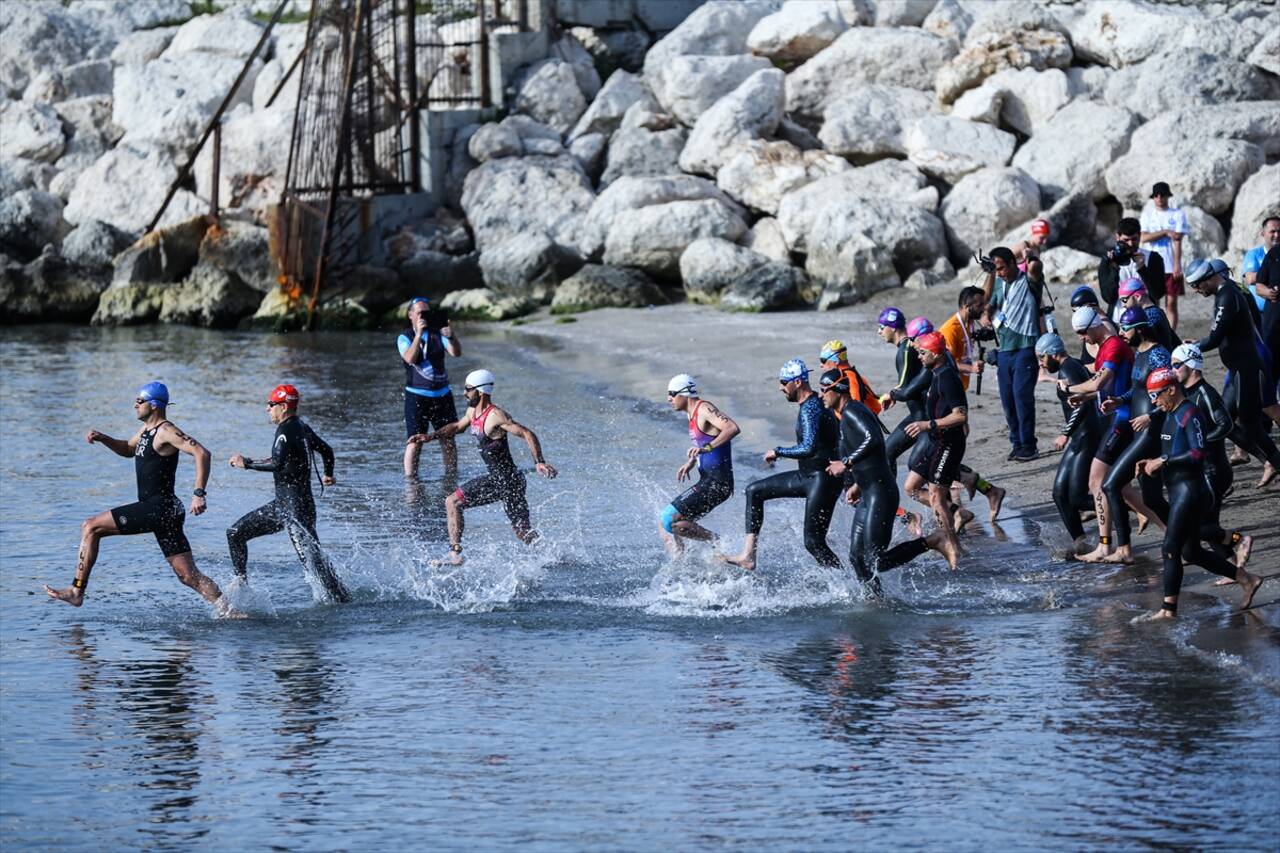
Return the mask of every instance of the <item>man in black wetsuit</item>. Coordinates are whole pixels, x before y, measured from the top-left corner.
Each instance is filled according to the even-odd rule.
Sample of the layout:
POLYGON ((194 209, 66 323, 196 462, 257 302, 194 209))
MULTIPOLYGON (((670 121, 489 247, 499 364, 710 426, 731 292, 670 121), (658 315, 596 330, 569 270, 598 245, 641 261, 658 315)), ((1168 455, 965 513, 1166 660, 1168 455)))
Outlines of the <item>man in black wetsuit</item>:
POLYGON ((905 425, 905 430, 913 439, 927 434, 929 445, 918 447, 909 460, 909 470, 929 484, 929 500, 937 521, 950 547, 958 549, 955 520, 956 508, 951 499, 951 484, 959 479, 967 437, 967 399, 959 373, 947 354, 945 341, 939 333, 931 332, 916 339, 915 344, 920 359, 931 378, 922 419, 905 425))
POLYGON ((895 366, 897 381, 894 387, 879 398, 883 409, 886 413, 895 403, 902 402, 907 405, 907 413, 894 429, 886 440, 885 445, 890 464, 895 466, 899 457, 916 444, 916 437, 905 432, 907 424, 918 421, 922 418, 925 398, 931 378, 923 369, 917 352, 906 332, 906 318, 899 309, 890 307, 883 310, 878 317, 878 334, 887 343, 896 347, 895 366))
POLYGON ((746 490, 746 536, 743 551, 735 557, 724 557, 725 561, 745 569, 755 569, 758 537, 763 524, 765 502, 778 498, 805 498, 804 533, 805 549, 824 567, 839 567, 839 560, 825 541, 835 504, 841 494, 841 480, 826 473, 827 465, 836 457, 839 443, 839 426, 833 414, 825 409, 818 395, 810 386, 808 369, 801 359, 792 359, 783 365, 779 374, 780 390, 789 402, 799 404, 795 429, 796 443, 788 447, 777 447, 765 453, 764 462, 771 467, 779 457, 798 460, 798 469, 754 481, 746 490))
POLYGON ((138 502, 96 514, 83 522, 77 566, 72 586, 62 589, 44 588, 49 596, 78 607, 82 604, 91 570, 96 562, 101 538, 116 535, 154 534, 165 558, 181 582, 215 605, 221 615, 237 615, 226 604, 216 583, 198 571, 184 532, 185 508, 174 492, 179 452, 191 455, 196 463, 196 485, 190 507, 192 516, 205 513, 210 454, 197 440, 185 434, 165 417, 170 396, 167 387, 159 382, 151 382, 141 388, 134 400, 134 413, 143 426, 130 439, 117 439, 95 430, 89 431, 85 438, 90 444, 100 443, 121 457, 134 457, 138 502))
POLYGON ((956 568, 958 551, 952 539, 939 529, 926 538, 917 537, 889 548, 900 495, 896 480, 885 451, 884 437, 879 420, 865 405, 850 398, 849 379, 838 370, 825 372, 821 378, 821 402, 838 418, 840 426, 839 457, 827 466, 827 474, 853 481, 860 489, 852 525, 849 555, 850 563, 858 578, 865 583, 874 583, 877 575, 910 561, 928 549, 936 550, 945 557, 952 569, 956 568))
MULTIPOLYGON (((1100 440, 1102 431, 1097 407, 1089 405, 1073 406, 1068 402, 1069 395, 1060 387, 1055 386, 1064 416, 1064 425, 1054 443, 1054 449, 1063 453, 1056 472, 1052 492, 1054 501, 1065 528, 1073 541, 1073 553, 1079 554, 1088 549, 1080 513, 1093 505, 1088 486, 1090 468, 1100 440)), ((1057 334, 1048 333, 1037 339, 1036 352, 1040 366, 1050 375, 1056 375, 1069 384, 1082 384, 1090 378, 1090 371, 1077 359, 1067 354, 1065 343, 1057 334)))
POLYGON ((1272 395, 1264 395, 1263 386, 1270 377, 1260 353, 1261 337, 1255 325, 1253 309, 1249 305, 1249 295, 1214 269, 1211 263, 1196 259, 1185 269, 1185 281, 1191 289, 1203 296, 1212 296, 1215 301, 1212 323, 1208 335, 1195 342, 1202 353, 1219 348, 1223 364, 1232 372, 1231 384, 1225 396, 1241 430, 1237 443, 1251 452, 1260 454, 1270 468, 1258 486, 1269 484, 1280 467, 1280 452, 1270 437, 1263 403, 1272 395))
POLYGON ((276 427, 270 461, 255 461, 241 454, 234 454, 230 459, 231 466, 240 469, 272 472, 276 499, 239 518, 227 531, 228 545, 235 575, 243 582, 247 582, 248 541, 286 530, 302 564, 312 571, 322 587, 328 600, 342 602, 350 600, 348 593, 320 548, 316 531, 316 511, 310 483, 312 471, 311 452, 320 453, 324 466, 322 485, 334 485, 334 455, 330 447, 296 414, 300 396, 295 386, 286 384, 276 387, 270 394, 267 403, 267 415, 276 427))
POLYGON ((468 430, 476 437, 487 472, 466 482, 445 499, 450 545, 449 556, 440 562, 456 565, 462 564, 463 507, 480 507, 500 500, 517 537, 526 544, 533 544, 539 538, 531 525, 526 495, 526 477, 516 466, 509 449, 508 434, 525 440, 534 459, 537 472, 550 479, 556 476, 557 470, 545 461, 539 440, 533 431, 515 421, 508 413, 494 405, 491 399, 496 380, 490 371, 481 369, 468 373, 463 391, 469 407, 460 420, 446 425, 429 434, 418 434, 410 437, 409 442, 422 443, 454 436, 468 430))
POLYGON ((1147 617, 1151 619, 1175 619, 1185 562, 1199 565, 1220 576, 1234 579, 1242 588, 1241 610, 1249 607, 1262 579, 1233 564, 1223 557, 1201 547, 1203 511, 1213 500, 1206 480, 1204 466, 1205 445, 1202 418, 1196 405, 1184 396, 1182 387, 1174 370, 1166 368, 1152 372, 1145 382, 1150 402, 1165 414, 1161 431, 1160 456, 1140 462, 1140 469, 1147 475, 1161 474, 1167 489, 1170 507, 1162 551, 1164 597, 1161 609, 1147 617))

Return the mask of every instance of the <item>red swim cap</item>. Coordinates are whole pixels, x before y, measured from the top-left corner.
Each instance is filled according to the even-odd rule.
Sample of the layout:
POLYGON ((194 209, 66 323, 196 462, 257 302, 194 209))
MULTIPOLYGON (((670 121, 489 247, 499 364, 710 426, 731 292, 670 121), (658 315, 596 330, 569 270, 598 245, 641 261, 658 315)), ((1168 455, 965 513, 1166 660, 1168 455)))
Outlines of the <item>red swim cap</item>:
POLYGON ((939 332, 933 331, 917 337, 915 341, 918 347, 938 355, 942 354, 945 348, 945 341, 939 332))
POLYGON ((276 387, 270 394, 268 400, 268 404, 275 404, 284 403, 291 408, 296 406, 300 398, 299 393, 295 387, 290 384, 283 384, 276 387))
POLYGON ((1170 368, 1165 367, 1156 369, 1149 374, 1146 381, 1146 388, 1148 392, 1152 392, 1159 391, 1174 385, 1181 385, 1176 372, 1170 368))
POLYGON ((1051 232, 1051 225, 1046 219, 1036 219, 1031 223, 1030 230, 1033 235, 1049 235, 1051 232))

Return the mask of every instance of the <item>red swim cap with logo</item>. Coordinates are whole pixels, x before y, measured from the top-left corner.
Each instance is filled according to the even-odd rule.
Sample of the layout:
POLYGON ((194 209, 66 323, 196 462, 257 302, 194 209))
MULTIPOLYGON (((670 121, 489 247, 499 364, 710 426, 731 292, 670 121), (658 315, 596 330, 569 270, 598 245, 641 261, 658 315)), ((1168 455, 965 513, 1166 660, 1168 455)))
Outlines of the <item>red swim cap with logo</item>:
POLYGON ((278 386, 269 394, 268 404, 276 404, 283 403, 290 407, 296 406, 300 398, 299 393, 295 387, 290 384, 283 384, 278 386))

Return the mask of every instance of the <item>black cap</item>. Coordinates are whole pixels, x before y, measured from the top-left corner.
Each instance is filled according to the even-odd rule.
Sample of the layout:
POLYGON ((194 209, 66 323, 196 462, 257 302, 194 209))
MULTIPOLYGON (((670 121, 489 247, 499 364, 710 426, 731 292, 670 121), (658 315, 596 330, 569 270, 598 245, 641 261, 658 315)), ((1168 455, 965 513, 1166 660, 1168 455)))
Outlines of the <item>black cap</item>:
POLYGON ((1156 182, 1152 187, 1150 197, 1154 198, 1158 196, 1164 196, 1168 197, 1173 195, 1173 194, 1168 183, 1162 181, 1160 182, 1156 182))
POLYGON ((833 369, 823 373, 820 379, 820 387, 824 390, 829 388, 841 392, 847 392, 849 389, 849 382, 847 376, 841 371, 837 369, 833 369))

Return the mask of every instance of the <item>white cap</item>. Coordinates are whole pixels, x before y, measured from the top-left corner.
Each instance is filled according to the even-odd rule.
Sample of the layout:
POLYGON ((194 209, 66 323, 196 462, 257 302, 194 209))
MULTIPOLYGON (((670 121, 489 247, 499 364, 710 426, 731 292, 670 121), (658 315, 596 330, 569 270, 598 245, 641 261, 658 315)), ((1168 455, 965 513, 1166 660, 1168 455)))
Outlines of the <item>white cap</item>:
POLYGON ((1180 363, 1194 370, 1203 370, 1203 356, 1199 347, 1193 343, 1184 343, 1175 348, 1171 355, 1171 361, 1180 363))
POLYGON ((1075 331, 1080 332, 1101 325, 1103 321, 1101 316, 1093 306, 1085 305, 1076 309, 1072 315, 1072 326, 1075 331))
POLYGON ((688 397, 697 396, 696 380, 690 374, 678 374, 672 378, 668 384, 668 394, 674 396, 684 396, 688 397))
POLYGON ((492 395, 495 381, 493 374, 489 370, 483 369, 479 369, 470 372, 466 377, 465 382, 465 387, 474 388, 486 394, 492 395))

